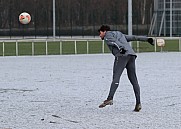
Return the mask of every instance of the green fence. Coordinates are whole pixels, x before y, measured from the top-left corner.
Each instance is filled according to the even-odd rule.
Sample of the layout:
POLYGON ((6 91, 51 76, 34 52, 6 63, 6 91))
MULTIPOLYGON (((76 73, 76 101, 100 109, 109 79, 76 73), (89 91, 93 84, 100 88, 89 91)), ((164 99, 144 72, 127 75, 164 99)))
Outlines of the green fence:
MULTIPOLYGON (((10 40, 0 41, 0 56, 14 56, 35 55, 55 55, 76 54, 87 54, 106 53, 110 53, 110 52, 107 46, 104 42, 104 41, 97 39, 76 39, 64 40, 58 39, 54 40, 48 39, 37 39, 35 40, 10 40)), ((181 39, 179 38, 165 38, 165 45, 166 46, 161 49, 159 46, 155 45, 154 47, 149 44, 146 42, 132 42, 132 46, 136 53, 137 52, 160 52, 161 50, 166 52, 175 51, 181 51, 181 39)), ((156 45, 156 41, 155 39, 155 43, 156 45)))

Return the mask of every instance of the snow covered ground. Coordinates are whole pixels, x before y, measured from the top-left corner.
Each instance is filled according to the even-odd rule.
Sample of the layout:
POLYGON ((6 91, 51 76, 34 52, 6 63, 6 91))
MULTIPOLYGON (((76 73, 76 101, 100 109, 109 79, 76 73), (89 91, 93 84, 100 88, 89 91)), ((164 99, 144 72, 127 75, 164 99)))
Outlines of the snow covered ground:
POLYGON ((177 52, 173 53, 137 53, 138 57, 136 62, 137 68, 137 74, 141 89, 142 108, 141 112, 133 112, 135 104, 135 100, 132 87, 128 79, 125 70, 122 76, 120 84, 116 92, 113 106, 108 106, 100 110, 98 106, 107 96, 111 82, 112 76, 112 69, 114 57, 110 54, 74 55, 46 56, 30 56, 8 57, 0 57, 0 112, 0 129, 137 129, 181 129, 181 53, 177 52))

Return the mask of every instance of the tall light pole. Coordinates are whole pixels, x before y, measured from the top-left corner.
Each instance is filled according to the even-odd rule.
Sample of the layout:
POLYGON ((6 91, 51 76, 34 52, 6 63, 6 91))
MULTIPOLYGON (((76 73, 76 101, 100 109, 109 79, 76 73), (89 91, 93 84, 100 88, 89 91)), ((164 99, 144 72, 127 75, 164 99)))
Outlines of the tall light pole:
MULTIPOLYGON (((128 35, 132 35, 132 0, 128 0, 128 35)), ((132 43, 130 42, 131 47, 132 45, 132 43)))
POLYGON ((172 0, 170 0, 170 37, 172 37, 172 28, 173 24, 172 26, 173 21, 172 20, 173 14, 173 10, 172 5, 173 7, 172 2, 172 0))
POLYGON ((56 34, 55 25, 55 0, 53 0, 53 38, 55 39, 56 34))

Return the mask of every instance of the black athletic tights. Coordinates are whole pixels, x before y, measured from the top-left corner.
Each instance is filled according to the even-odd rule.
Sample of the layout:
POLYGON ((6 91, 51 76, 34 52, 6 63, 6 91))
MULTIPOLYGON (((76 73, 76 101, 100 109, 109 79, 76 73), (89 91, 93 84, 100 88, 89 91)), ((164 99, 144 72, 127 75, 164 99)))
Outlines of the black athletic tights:
POLYGON ((124 69, 125 69, 126 67, 127 71, 128 78, 133 86, 133 89, 135 94, 136 100, 136 104, 140 103, 140 89, 137 78, 136 73, 135 62, 136 56, 130 55, 126 56, 122 56, 116 57, 115 58, 113 69, 113 78, 110 89, 108 97, 108 99, 113 99, 114 95, 119 84, 120 78, 122 74, 124 69))

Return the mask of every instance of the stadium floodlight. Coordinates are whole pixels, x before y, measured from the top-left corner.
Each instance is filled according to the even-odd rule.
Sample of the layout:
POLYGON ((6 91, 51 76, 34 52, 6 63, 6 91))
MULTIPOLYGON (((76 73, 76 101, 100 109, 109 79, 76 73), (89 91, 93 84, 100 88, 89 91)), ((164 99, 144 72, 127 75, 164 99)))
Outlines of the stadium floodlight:
MULTIPOLYGON (((128 0, 128 35, 132 35, 132 0, 128 0)), ((132 45, 132 43, 130 42, 131 47, 132 45)))
POLYGON ((56 34, 55 31, 56 33, 55 28, 55 0, 53 0, 53 38, 55 39, 56 34))

